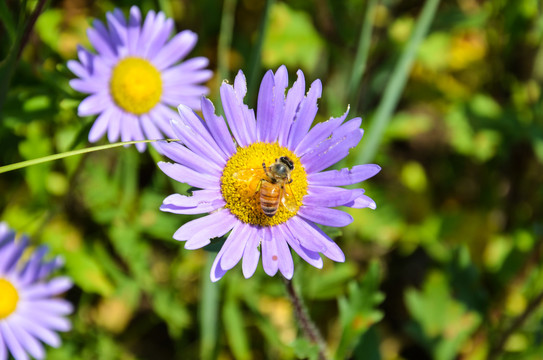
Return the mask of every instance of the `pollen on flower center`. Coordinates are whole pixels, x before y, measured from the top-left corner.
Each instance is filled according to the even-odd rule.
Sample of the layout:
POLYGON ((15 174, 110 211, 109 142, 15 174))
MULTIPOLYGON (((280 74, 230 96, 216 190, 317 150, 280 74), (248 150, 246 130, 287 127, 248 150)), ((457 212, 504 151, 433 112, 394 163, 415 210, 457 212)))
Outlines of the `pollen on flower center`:
POLYGON ((6 318, 15 311, 19 298, 18 293, 12 283, 5 279, 0 278, 0 294, 2 294, 0 297, 0 320, 6 318))
POLYGON ((134 57, 128 57, 119 61, 113 70, 110 82, 110 92, 116 104, 127 111, 138 115, 146 113, 152 109, 160 100, 162 93, 162 82, 161 75, 158 69, 145 59, 134 57))
POLYGON ((295 215, 302 204, 302 197, 307 194, 307 174, 299 159, 292 151, 275 143, 264 143, 258 142, 242 148, 238 148, 236 153, 229 159, 223 171, 221 179, 221 191, 226 202, 226 207, 243 222, 263 226, 271 226, 281 224, 295 215), (272 217, 268 216, 263 212, 260 201, 260 197, 263 181, 271 182, 271 180, 263 169, 263 163, 268 167, 284 155, 292 160, 294 167, 290 174, 292 182, 281 187, 277 184, 278 205, 277 211, 272 217), (281 201, 283 197, 288 197, 292 205, 290 211, 281 201))

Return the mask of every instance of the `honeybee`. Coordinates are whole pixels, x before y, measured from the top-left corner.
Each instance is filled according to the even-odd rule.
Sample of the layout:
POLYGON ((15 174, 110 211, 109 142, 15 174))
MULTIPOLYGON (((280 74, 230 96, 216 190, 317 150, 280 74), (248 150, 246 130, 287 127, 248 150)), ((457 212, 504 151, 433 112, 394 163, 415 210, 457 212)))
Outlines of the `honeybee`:
POLYGON ((296 199, 289 184, 292 183, 291 174, 294 168, 294 163, 288 156, 283 156, 277 159, 268 168, 265 162, 262 163, 262 168, 247 169, 243 169, 233 174, 234 178, 248 183, 250 190, 255 188, 254 196, 259 195, 260 206, 264 214, 269 217, 273 217, 276 213, 279 207, 280 203, 289 211, 294 212, 298 209, 296 199), (257 182, 255 187, 255 181, 257 182))

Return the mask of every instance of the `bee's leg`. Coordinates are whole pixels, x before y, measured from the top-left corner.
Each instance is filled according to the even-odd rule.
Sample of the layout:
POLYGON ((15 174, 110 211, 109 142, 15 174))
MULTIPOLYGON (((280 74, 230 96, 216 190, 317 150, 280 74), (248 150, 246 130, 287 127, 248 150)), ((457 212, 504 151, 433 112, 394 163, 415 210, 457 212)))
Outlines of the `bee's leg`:
POLYGON ((290 179, 288 183, 289 184, 291 184, 293 181, 293 179, 290 179))
POLYGON ((270 174, 269 173, 268 167, 267 167, 265 162, 262 163, 263 169, 266 175, 270 178, 271 178, 270 174))
POLYGON ((257 195, 259 193, 261 186, 262 182, 266 180, 262 179, 258 182, 258 184, 256 190, 253 196, 257 195))

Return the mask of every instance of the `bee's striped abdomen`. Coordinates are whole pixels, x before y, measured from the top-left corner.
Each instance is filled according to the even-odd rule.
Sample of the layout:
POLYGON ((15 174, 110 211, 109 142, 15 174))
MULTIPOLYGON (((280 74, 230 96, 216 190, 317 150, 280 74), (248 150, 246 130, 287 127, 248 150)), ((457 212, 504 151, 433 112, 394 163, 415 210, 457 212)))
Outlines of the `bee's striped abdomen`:
POLYGON ((260 202, 261 208, 265 215, 269 217, 273 217, 277 211, 279 205, 280 199, 281 187, 275 184, 273 184, 267 181, 262 181, 260 192, 260 202))

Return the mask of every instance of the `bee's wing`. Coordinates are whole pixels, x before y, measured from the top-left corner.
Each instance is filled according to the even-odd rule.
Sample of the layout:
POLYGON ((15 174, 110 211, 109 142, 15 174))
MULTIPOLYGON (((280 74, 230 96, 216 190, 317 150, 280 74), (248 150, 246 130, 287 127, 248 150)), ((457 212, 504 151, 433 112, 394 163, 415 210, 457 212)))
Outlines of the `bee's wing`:
POLYGON ((260 180, 268 178, 263 168, 249 168, 241 169, 238 171, 233 173, 233 177, 238 181, 246 184, 248 192, 254 194, 259 190, 260 180))
POLYGON ((296 211, 298 207, 296 198, 289 184, 285 184, 283 187, 282 191, 281 202, 285 208, 291 212, 296 212, 296 211))

